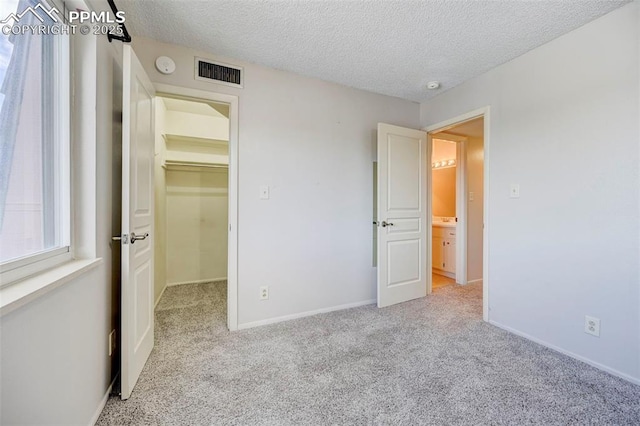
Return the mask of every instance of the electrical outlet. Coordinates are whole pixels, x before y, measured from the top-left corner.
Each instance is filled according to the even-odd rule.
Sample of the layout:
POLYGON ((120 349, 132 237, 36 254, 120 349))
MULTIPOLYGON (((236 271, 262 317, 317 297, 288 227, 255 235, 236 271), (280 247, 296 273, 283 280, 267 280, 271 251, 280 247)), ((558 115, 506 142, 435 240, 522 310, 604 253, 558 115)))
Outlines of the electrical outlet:
POLYGON ((269 290, 268 286, 261 286, 260 289, 260 300, 267 300, 269 297, 269 290))
POLYGON ((109 343, 109 356, 112 356, 116 348, 116 329, 112 330, 108 337, 109 343))
POLYGON ((593 335, 597 337, 601 336, 600 335, 600 319, 598 318, 593 317, 589 316, 585 316, 585 333, 593 335))

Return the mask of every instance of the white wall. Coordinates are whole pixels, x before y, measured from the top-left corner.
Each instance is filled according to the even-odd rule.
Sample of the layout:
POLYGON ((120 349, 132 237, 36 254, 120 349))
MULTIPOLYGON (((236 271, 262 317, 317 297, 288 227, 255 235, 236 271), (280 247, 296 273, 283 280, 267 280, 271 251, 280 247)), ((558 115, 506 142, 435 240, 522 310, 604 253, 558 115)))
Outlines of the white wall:
POLYGON ((244 90, 194 80, 194 56, 217 59, 209 54, 136 37, 133 47, 153 82, 239 95, 239 326, 286 315, 375 299, 375 270, 371 264, 372 242, 371 226, 372 186, 371 180, 377 122, 385 122, 415 128, 419 126, 419 104, 224 58, 218 59, 245 66, 244 90), (155 58, 162 55, 170 56, 177 64, 176 72, 168 76, 162 75, 154 69, 155 58), (270 185, 271 200, 259 200, 259 185, 270 185), (269 301, 259 301, 259 288, 262 284, 270 287, 269 301))
POLYGON ((168 285, 226 279, 227 275, 228 201, 228 174, 226 169, 213 169, 208 171, 167 171, 167 281, 168 285))
MULTIPOLYGON (((82 202, 95 202, 96 217, 84 217, 77 222, 90 223, 94 220, 97 226, 94 237, 98 243, 92 250, 104 260, 101 265, 80 277, 2 317, 0 324, 1 370, 1 399, 0 424, 88 424, 98 409, 113 376, 107 345, 108 332, 114 327, 117 313, 112 305, 118 291, 112 286, 110 237, 119 233, 119 229, 112 229, 112 138, 119 139, 119 123, 113 121, 119 109, 112 106, 113 90, 121 90, 113 76, 121 73, 117 64, 112 58, 121 56, 121 44, 107 42, 106 38, 100 38, 98 42, 96 67, 96 51, 90 49, 80 54, 85 73, 82 77, 76 73, 76 81, 82 78, 95 81, 96 68, 99 81, 97 97, 97 122, 95 148, 97 163, 97 192, 101 196, 82 202), (86 75, 87 70, 93 71, 93 75, 86 75)), ((85 85, 83 94, 90 93, 91 85, 85 85)), ((79 36, 87 42, 91 36, 79 36)))
POLYGON ((433 138, 432 141, 432 150, 431 163, 443 160, 456 159, 457 151, 457 144, 456 142, 433 138))
POLYGON ((445 167, 443 168, 434 168, 432 171, 432 183, 431 187, 432 193, 432 215, 436 217, 456 217, 456 167, 445 167))
MULTIPOLYGON (((436 217, 456 217, 456 171, 457 167, 436 168, 432 168, 432 183, 431 187, 432 193, 432 215, 436 217)), ((456 159, 457 151, 457 143, 452 141, 443 140, 435 138, 432 141, 432 152, 430 166, 432 163, 444 160, 456 159)))
POLYGON ((639 151, 639 2, 634 2, 437 97, 421 106, 421 124, 427 126, 485 106, 490 105, 490 139, 484 142, 488 149, 489 185, 489 317, 492 322, 587 360, 631 379, 640 380, 639 273, 639 151), (583 333, 585 314, 601 318, 601 338, 583 333), (509 183, 520 183, 521 199, 509 199, 509 183))
POLYGON ((2 363, 2 398, 1 423, 6 425, 25 424, 88 424, 109 384, 109 370, 106 341, 110 306, 110 294, 105 276, 106 263, 81 278, 75 280, 18 310, 3 317, 1 325, 2 363))

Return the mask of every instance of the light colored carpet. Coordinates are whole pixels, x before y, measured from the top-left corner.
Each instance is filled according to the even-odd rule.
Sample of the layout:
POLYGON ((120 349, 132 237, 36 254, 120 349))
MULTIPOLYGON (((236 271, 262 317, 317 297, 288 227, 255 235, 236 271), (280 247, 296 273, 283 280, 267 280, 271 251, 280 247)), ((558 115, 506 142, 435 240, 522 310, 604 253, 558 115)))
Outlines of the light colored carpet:
POLYGON ((382 309, 370 305, 232 333, 227 332, 224 323, 225 285, 200 285, 168 287, 156 313, 156 345, 131 398, 124 402, 111 397, 98 421, 99 425, 500 425, 640 425, 640 388, 582 363, 484 323, 481 318, 481 285, 449 286, 437 290, 429 297, 382 309))

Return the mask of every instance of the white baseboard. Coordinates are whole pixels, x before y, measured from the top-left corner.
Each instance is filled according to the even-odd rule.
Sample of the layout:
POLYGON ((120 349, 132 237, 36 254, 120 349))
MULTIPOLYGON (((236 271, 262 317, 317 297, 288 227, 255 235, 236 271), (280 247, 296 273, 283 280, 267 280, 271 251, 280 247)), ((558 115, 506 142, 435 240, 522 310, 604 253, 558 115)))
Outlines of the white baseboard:
POLYGON ((480 282, 484 281, 483 280, 482 278, 478 279, 472 280, 466 282, 467 286, 468 284, 472 284, 480 282))
POLYGON ((96 423, 106 404, 116 379, 117 379, 118 375, 116 375, 116 378, 112 381, 107 390, 99 405, 93 415, 89 423, 89 426, 94 426, 96 423))
POLYGON ((168 286, 169 285, 165 285, 160 294, 155 302, 154 307, 154 309, 157 308, 158 305, 165 291, 168 286))
POLYGON ((375 298, 374 299, 364 301, 341 305, 309 311, 272 318, 263 320, 255 321, 238 325, 238 329, 246 329, 265 325, 277 323, 300 318, 341 310, 353 308, 377 303, 375 298))
POLYGON ((186 281, 182 282, 168 283, 167 286, 175 286, 189 284, 194 284, 207 283, 216 281, 220 281, 227 280, 227 277, 221 277, 219 278, 213 278, 197 280, 186 281))
POLYGON ((527 339, 541 345, 587 364, 601 370, 635 384, 640 385, 640 378, 636 378, 612 368, 571 352, 549 343, 499 323, 490 319, 489 323, 499 328, 527 339))

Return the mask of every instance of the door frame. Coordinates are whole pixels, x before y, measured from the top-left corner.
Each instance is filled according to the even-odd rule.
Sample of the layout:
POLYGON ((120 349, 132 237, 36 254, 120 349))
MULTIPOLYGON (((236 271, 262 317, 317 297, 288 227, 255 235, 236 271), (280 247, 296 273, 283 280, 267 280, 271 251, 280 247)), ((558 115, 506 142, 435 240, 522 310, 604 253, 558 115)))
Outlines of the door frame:
POLYGON ((239 163, 238 158, 239 100, 238 96, 183 87, 159 83, 153 83, 156 90, 156 97, 165 95, 186 100, 225 103, 229 105, 229 148, 228 189, 228 221, 229 225, 228 244, 227 287, 227 326, 230 331, 238 330, 238 177, 239 163))
MULTIPOLYGON (((467 285, 467 204, 465 196, 467 192, 466 145, 467 137, 442 132, 427 133, 427 143, 432 145, 431 154, 433 156, 433 134, 438 133, 442 136, 435 138, 436 139, 456 143, 456 193, 455 206, 457 222, 456 231, 456 259, 455 280, 457 284, 467 285)), ((428 172, 431 176, 430 181, 432 182, 433 167, 428 172)), ((431 281, 427 292, 431 294, 432 288, 431 281)), ((430 201, 433 195, 430 191, 428 197, 430 201)))
MULTIPOLYGON (((433 133, 445 132, 458 125, 484 116, 483 163, 483 268, 482 274, 483 280, 483 320, 489 322, 490 307, 489 302, 490 289, 489 270, 489 237, 490 211, 489 207, 490 149, 490 107, 489 105, 422 128, 428 133, 429 141, 433 133)), ((428 191, 428 227, 432 228, 432 213, 431 209, 432 197, 431 191, 428 191)), ((428 262, 428 270, 431 271, 432 267, 432 259, 429 255, 428 262)), ((429 185, 431 185, 431 168, 427 172, 429 185)), ((430 237, 427 242, 429 249, 429 253, 432 253, 431 241, 430 237)), ((429 290, 432 284, 431 279, 431 273, 428 277, 429 290)), ((465 205, 466 207, 466 194, 464 194, 465 205)))

